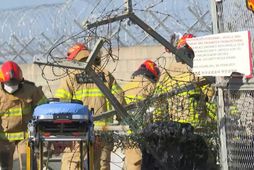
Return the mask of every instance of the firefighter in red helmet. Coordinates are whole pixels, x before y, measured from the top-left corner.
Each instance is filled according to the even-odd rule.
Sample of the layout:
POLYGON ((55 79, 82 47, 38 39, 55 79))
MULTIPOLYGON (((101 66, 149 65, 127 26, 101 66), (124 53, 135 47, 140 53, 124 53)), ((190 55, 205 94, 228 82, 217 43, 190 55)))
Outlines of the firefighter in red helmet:
MULTIPOLYGON (((112 107, 107 99, 91 78, 91 77, 84 72, 78 70, 68 75, 66 78, 62 79, 61 83, 59 87, 56 91, 55 97, 66 100, 73 99, 80 100, 91 109, 94 108, 94 115, 111 110, 111 106, 112 107)), ((94 170, 110 170, 111 151, 113 150, 113 145, 105 141, 98 135, 95 140, 96 145, 94 151, 94 170)), ((95 71, 114 96, 117 98, 120 103, 123 103, 123 92, 121 88, 117 83, 116 80, 111 73, 100 66, 101 61, 101 57, 99 53, 93 64, 93 67, 95 71)), ((61 169, 65 170, 67 166, 71 170, 77 170, 80 163, 80 154, 77 144, 73 143, 70 147, 66 147, 63 154, 62 159, 62 165, 61 169)), ((78 43, 71 47, 70 47, 67 53, 67 60, 72 60, 81 62, 85 62, 90 54, 90 50, 82 43, 78 43)), ((108 119, 94 122, 95 127, 98 126, 105 126, 113 122, 113 117, 108 119)))
MULTIPOLYGON (((171 120, 182 123, 190 123, 193 127, 195 133, 200 134, 212 133, 216 132, 216 122, 217 118, 216 114, 217 108, 214 98, 216 93, 214 88, 211 84, 211 82, 207 82, 206 84, 199 85, 199 82, 204 82, 206 78, 199 76, 195 75, 190 68, 193 66, 193 61, 195 56, 194 52, 187 42, 188 39, 195 38, 195 35, 188 33, 184 33, 182 36, 181 33, 173 33, 170 37, 170 42, 176 49, 175 57, 176 63, 167 66, 168 71, 163 74, 162 75, 157 89, 163 93, 171 91, 192 84, 195 88, 185 91, 181 92, 171 97, 167 101, 163 102, 168 105, 169 109, 169 113, 171 120), (180 53, 181 57, 185 57, 190 59, 192 65, 187 65, 179 56, 180 53), (174 69, 173 68, 176 64, 178 68, 174 69)), ((203 160, 204 165, 208 164, 209 168, 213 169, 216 163, 215 154, 215 150, 203 149, 203 158, 209 157, 203 160)), ((216 143, 210 143, 209 146, 212 146, 216 143)), ((206 142, 212 142, 207 138, 206 142)), ((165 51, 170 52, 169 49, 165 51)), ((203 169, 209 169, 204 167, 203 167, 203 169)), ((193 153, 193 159, 195 156, 193 153)), ((202 157, 200 153, 200 158, 202 157)))
POLYGON ((141 75, 143 76, 147 79, 153 83, 156 83, 158 81, 160 73, 160 71, 156 64, 153 61, 149 60, 145 60, 140 66, 132 75, 134 77, 139 76, 137 75, 141 75))
MULTIPOLYGON (((124 86, 125 98, 127 104, 133 103, 134 102, 138 102, 139 100, 143 100, 148 96, 153 93, 156 87, 156 83, 158 82, 160 75, 160 70, 156 64, 156 63, 150 60, 145 60, 139 67, 137 70, 132 73, 132 80, 124 86)), ((131 147, 128 146, 125 150, 125 169, 128 170, 141 170, 142 155, 140 149, 141 148, 131 146, 131 147)), ((149 122, 152 120, 145 120, 149 122)), ((132 133, 131 131, 128 133, 132 133)), ((134 112, 135 114, 135 109, 134 112)))
MULTIPOLYGON (((193 65, 194 53, 192 49, 188 44, 186 41, 186 40, 190 38, 194 38, 195 36, 193 34, 187 33, 182 34, 177 32, 174 32, 170 37, 170 42, 176 49, 176 61, 179 62, 184 63, 184 61, 180 58, 177 56, 179 55, 190 58, 191 63, 190 64, 191 68, 193 65)), ((172 52, 168 49, 165 49, 167 53, 168 52, 172 52)))
POLYGON ((2 64, 0 71, 0 83, 1 81, 0 92, 0 145, 3 147, 0 147, 0 169, 12 170, 13 166, 13 156, 16 147, 19 156, 20 168, 18 169, 26 169, 26 145, 27 129, 27 125, 28 121, 32 118, 32 112, 36 105, 46 102, 46 98, 43 93, 41 87, 36 87, 34 83, 24 80, 21 68, 14 62, 12 61, 7 61, 2 64))

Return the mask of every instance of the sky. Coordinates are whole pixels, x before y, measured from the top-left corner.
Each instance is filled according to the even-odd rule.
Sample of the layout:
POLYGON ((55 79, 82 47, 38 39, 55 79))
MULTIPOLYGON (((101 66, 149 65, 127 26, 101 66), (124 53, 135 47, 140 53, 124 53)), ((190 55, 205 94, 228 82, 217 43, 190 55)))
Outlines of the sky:
POLYGON ((32 6, 36 6, 44 4, 48 4, 61 3, 65 1, 66 0, 0 0, 0 10, 11 9, 26 7, 32 6))

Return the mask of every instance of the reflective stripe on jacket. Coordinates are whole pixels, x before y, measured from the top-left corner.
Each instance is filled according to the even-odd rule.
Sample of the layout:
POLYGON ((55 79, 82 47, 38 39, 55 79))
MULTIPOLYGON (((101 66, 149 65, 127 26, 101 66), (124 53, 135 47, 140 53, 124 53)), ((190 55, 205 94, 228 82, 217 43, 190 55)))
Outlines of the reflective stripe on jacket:
MULTIPOLYGON (((184 123, 191 123, 194 127, 199 125, 202 121, 206 121, 209 116, 209 114, 207 114, 207 92, 207 88, 199 87, 197 86, 195 89, 180 93, 174 96, 168 98, 163 101, 162 102, 166 103, 168 108, 168 112, 170 120, 172 120, 184 123)), ((188 84, 198 82, 199 80, 200 79, 193 77, 195 76, 191 73, 187 72, 185 73, 181 73, 172 77, 165 75, 162 79, 158 85, 157 89, 158 93, 163 93, 171 91, 171 90, 183 87, 188 84)), ((209 94, 214 94, 209 91, 209 94)))
POLYGON ((42 103, 45 103, 47 99, 46 98, 42 91, 41 87, 36 87, 33 83, 25 81, 24 81, 21 86, 21 87, 18 91, 13 94, 6 93, 2 88, 1 86, 0 91, 0 115, 1 123, 0 136, 0 140, 8 140, 10 141, 21 140, 25 138, 25 135, 24 135, 27 131, 27 124, 30 119, 31 121, 33 110, 36 106, 42 103))
MULTIPOLYGON (((141 76, 136 76, 135 78, 126 84, 125 84, 123 88, 125 93, 125 100, 127 104, 134 103, 132 102, 137 102, 141 100, 144 100, 147 96, 152 95, 156 86, 156 85, 152 83, 148 80, 145 78, 141 76)), ((127 132, 130 134, 133 132, 130 130, 127 132)), ((151 122, 153 120, 146 120, 147 122, 151 122)), ((133 114, 135 114, 135 110, 134 109, 133 114)))
MULTIPOLYGON (((56 91, 55 97, 67 100, 73 99, 77 99, 82 101, 84 105, 88 106, 90 110, 91 109, 94 108, 94 115, 99 114, 103 112, 105 112, 112 108, 107 99, 97 86, 95 83, 79 83, 76 81, 75 74, 79 74, 81 72, 76 70, 74 74, 70 74, 69 76, 62 80, 60 86, 56 91)), ((104 84, 108 87, 112 94, 117 98, 120 103, 124 103, 123 92, 121 88, 117 83, 113 76, 109 72, 104 70, 103 72, 105 76, 105 79, 104 84)), ((94 122, 96 124, 94 125, 98 125, 102 126, 107 124, 106 123, 112 122, 113 118, 102 121, 98 121, 94 122)), ((100 68, 95 72, 102 72, 100 68)))
POLYGON ((125 96, 125 100, 127 104, 130 104, 132 102, 136 102, 142 100, 148 96, 149 94, 153 93, 155 86, 155 84, 153 84, 148 80, 145 78, 138 76, 136 77, 128 83, 124 85, 123 89, 124 89, 125 96))
POLYGON ((0 138, 1 140, 16 141, 22 140, 28 137, 28 133, 24 132, 20 132, 6 133, 1 132, 0 134, 0 138))

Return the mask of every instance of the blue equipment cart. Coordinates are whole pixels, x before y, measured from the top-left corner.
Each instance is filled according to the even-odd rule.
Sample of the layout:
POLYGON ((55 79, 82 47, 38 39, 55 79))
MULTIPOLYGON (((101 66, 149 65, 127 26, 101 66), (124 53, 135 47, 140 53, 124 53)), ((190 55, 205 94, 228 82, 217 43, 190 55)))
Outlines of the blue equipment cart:
POLYGON ((81 161, 80 168, 82 170, 84 169, 84 143, 86 143, 88 164, 88 169, 93 170, 93 159, 89 159, 93 157, 93 127, 92 112, 85 106, 83 106, 81 101, 77 101, 65 102, 57 100, 51 100, 51 102, 36 107, 33 114, 33 119, 29 122, 28 126, 28 130, 29 138, 28 143, 30 148, 28 164, 31 170, 37 169, 42 170, 44 165, 43 152, 44 145, 42 144, 45 142, 53 143, 54 142, 72 142, 74 141, 79 142, 80 150, 80 157, 81 161), (37 160, 39 160, 39 165, 36 164, 37 160))

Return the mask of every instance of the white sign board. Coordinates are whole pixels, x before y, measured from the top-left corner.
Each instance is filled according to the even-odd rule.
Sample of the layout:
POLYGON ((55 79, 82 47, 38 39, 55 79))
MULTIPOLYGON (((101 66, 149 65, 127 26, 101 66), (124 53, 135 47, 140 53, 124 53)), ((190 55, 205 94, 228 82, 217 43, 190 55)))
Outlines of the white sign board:
POLYGON ((199 76, 230 76, 232 72, 238 72, 244 74, 248 78, 252 77, 252 67, 251 40, 249 31, 241 31, 243 32, 224 33, 216 34, 205 36, 188 39, 187 38, 187 42, 194 52, 195 56, 193 63, 193 72, 199 76))

